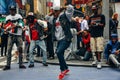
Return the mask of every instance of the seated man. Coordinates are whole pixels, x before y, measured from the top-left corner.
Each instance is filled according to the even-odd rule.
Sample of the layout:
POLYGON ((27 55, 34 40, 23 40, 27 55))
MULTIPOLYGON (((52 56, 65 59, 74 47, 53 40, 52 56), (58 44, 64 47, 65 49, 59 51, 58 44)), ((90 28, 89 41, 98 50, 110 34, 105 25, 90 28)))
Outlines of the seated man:
POLYGON ((117 34, 111 34, 111 39, 107 44, 105 48, 104 54, 105 52, 105 58, 107 59, 107 63, 111 65, 112 66, 120 67, 118 66, 120 66, 120 62, 119 64, 120 60, 120 42, 118 42, 118 40, 117 36, 118 38, 117 34))

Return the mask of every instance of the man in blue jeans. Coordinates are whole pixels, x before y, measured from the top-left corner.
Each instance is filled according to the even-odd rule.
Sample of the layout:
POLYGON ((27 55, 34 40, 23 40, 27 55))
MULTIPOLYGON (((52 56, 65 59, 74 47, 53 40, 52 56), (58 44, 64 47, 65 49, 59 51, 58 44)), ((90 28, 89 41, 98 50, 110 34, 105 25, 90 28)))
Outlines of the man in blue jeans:
POLYGON ((53 9, 54 10, 51 14, 46 16, 47 19, 49 19, 49 22, 54 26, 53 31, 53 37, 56 38, 54 39, 58 41, 56 52, 57 56, 59 61, 60 67, 61 72, 58 77, 59 79, 63 79, 66 73, 70 72, 69 71, 68 67, 64 58, 64 54, 65 50, 69 47, 73 36, 72 35, 71 30, 70 32, 71 24, 71 20, 74 10, 73 6, 72 5, 68 5, 67 10, 63 12, 62 11, 63 9, 59 7, 61 6, 54 6, 53 9))
POLYGON ((73 36, 72 35, 71 30, 70 32, 71 25, 71 21, 74 10, 73 6, 72 5, 68 5, 65 12, 63 14, 59 15, 60 16, 56 19, 55 24, 55 36, 57 41, 58 39, 57 51, 56 51, 58 58, 60 66, 61 73, 60 73, 58 77, 59 77, 59 79, 65 78, 64 77, 64 75, 69 72, 69 70, 64 58, 64 51, 69 47, 73 36))
POLYGON ((34 57, 33 52, 36 46, 39 46, 43 52, 43 66, 48 66, 48 64, 46 62, 47 58, 46 47, 44 39, 44 31, 48 30, 47 29, 47 23, 44 21, 40 20, 36 20, 34 15, 33 12, 30 12, 27 17, 26 20, 27 18, 27 23, 29 26, 30 41, 29 56, 29 66, 27 67, 31 68, 34 67, 34 57))

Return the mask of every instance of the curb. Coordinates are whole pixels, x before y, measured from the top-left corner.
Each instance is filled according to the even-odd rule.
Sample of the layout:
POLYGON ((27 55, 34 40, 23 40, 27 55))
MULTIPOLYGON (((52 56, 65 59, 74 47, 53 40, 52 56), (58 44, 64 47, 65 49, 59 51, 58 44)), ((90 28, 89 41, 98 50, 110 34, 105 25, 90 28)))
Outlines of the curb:
MULTIPOLYGON (((97 66, 89 65, 83 65, 71 64, 70 63, 66 65, 71 66, 82 67, 95 67, 97 66)), ((59 63, 55 62, 57 63, 47 62, 48 64, 55 65, 59 65, 59 63)), ((37 60, 33 60, 38 63, 42 63, 42 61, 37 60)), ((106 67, 111 67, 109 65, 107 66, 101 66, 105 68, 106 67)))

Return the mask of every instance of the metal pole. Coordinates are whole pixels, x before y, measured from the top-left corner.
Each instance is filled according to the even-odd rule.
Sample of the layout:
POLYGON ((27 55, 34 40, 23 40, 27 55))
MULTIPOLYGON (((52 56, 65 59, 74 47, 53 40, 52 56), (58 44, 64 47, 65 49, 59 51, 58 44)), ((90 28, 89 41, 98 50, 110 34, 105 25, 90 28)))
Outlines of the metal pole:
POLYGON ((106 24, 104 30, 104 36, 105 40, 108 40, 109 38, 109 0, 102 0, 103 5, 102 6, 102 12, 105 16, 106 20, 106 24))

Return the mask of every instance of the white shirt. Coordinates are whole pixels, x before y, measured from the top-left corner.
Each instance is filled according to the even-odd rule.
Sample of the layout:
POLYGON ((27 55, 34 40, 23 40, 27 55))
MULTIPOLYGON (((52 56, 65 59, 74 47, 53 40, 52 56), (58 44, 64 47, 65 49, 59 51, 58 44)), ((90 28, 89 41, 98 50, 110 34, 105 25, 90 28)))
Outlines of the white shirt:
POLYGON ((57 40, 61 40, 61 39, 65 38, 65 36, 62 26, 60 25, 59 16, 56 21, 55 32, 55 36, 57 40))
POLYGON ((81 25, 81 29, 83 32, 86 28, 88 30, 89 29, 87 20, 83 19, 85 20, 82 20, 81 25))
MULTIPOLYGON (((6 18, 6 21, 10 20, 11 21, 15 20, 22 19, 22 16, 19 14, 15 14, 14 16, 10 15, 9 14, 6 18)), ((15 35, 22 35, 22 28, 18 28, 16 33, 12 33, 11 29, 9 32, 9 33, 15 35)), ((15 22, 16 23, 12 23, 16 25, 19 24, 21 25, 21 23, 15 22)), ((22 25, 22 27, 23 27, 23 26, 22 25)))
POLYGON ((19 14, 18 14, 13 15, 15 16, 9 15, 6 17, 6 21, 11 20, 12 21, 13 20, 22 19, 22 16, 19 14))

